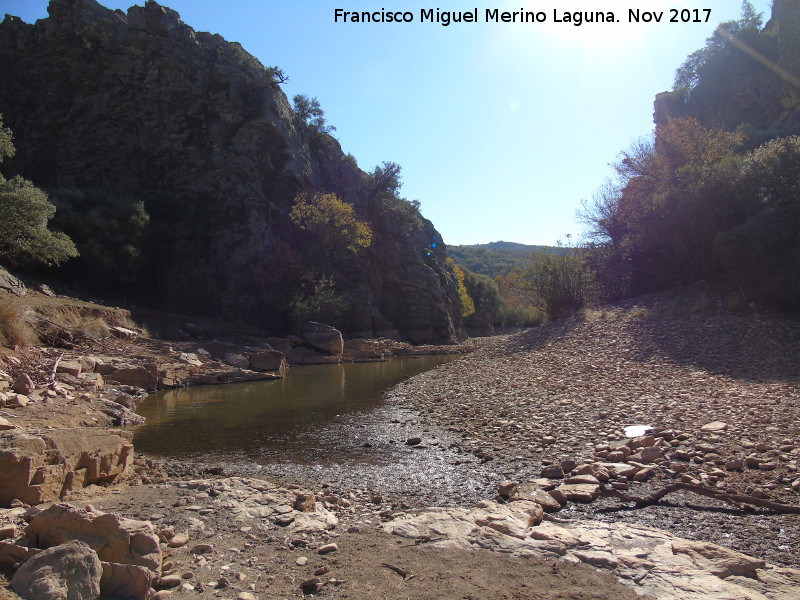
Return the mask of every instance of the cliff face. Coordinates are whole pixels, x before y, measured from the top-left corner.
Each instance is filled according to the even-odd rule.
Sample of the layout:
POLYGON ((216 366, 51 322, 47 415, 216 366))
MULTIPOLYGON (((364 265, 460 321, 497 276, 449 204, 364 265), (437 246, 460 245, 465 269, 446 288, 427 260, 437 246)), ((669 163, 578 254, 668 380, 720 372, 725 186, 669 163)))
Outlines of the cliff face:
POLYGON ((675 117, 695 117, 705 126, 732 131, 741 127, 758 139, 800 133, 800 103, 797 98, 800 93, 800 8, 795 0, 774 0, 771 18, 761 32, 743 32, 727 46, 725 52, 717 52, 692 90, 680 89, 660 94, 656 96, 654 119, 657 125, 675 117))
POLYGON ((393 210, 372 190, 369 177, 347 158, 334 138, 311 130, 293 111, 286 96, 257 59, 217 35, 197 32, 182 22, 176 12, 149 1, 126 12, 108 10, 92 0, 51 0, 48 17, 31 26, 11 16, 0 25, 0 108, 7 126, 14 130, 17 156, 3 165, 4 172, 19 173, 44 188, 103 188, 144 200, 159 235, 137 282, 157 305, 233 317, 277 330, 285 326, 298 268, 299 244, 307 243, 287 217, 295 197, 299 192, 332 191, 355 207, 359 217, 373 228, 373 245, 356 257, 341 257, 337 284, 344 292, 348 306, 347 326, 354 335, 378 335, 394 332, 415 343, 452 342, 461 337, 460 313, 455 276, 444 263, 445 251, 436 229, 404 203, 393 210))

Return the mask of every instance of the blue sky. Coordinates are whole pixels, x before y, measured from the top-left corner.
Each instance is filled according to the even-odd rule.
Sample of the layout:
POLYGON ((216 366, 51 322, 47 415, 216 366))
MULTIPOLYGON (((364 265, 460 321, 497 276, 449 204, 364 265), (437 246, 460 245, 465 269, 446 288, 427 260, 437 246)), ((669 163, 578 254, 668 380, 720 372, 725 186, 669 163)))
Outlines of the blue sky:
MULTIPOLYGON (((589 199, 613 172, 609 164, 638 138, 651 134, 654 95, 671 88, 675 70, 690 53, 701 48, 718 23, 739 17, 739 0, 479 0, 472 3, 425 0, 280 0, 165 0, 194 30, 214 32, 239 43, 264 64, 280 66, 291 78, 283 90, 290 97, 299 92, 318 98, 345 152, 351 152, 365 171, 386 160, 402 165, 403 196, 420 201, 423 214, 432 220, 447 244, 472 244, 502 240, 533 244, 553 244, 567 234, 579 235, 581 226, 574 217, 582 199, 589 199), (334 23, 335 7, 350 11, 411 11, 414 23, 334 23), (479 22, 455 24, 419 23, 421 8, 448 11, 478 11, 479 22), (544 12, 543 23, 486 23, 485 10, 544 12), (575 25, 565 22, 564 12, 598 11, 613 11, 620 22, 575 25), (711 9, 708 23, 669 22, 672 9, 680 10, 711 9), (628 23, 630 9, 664 12, 662 22, 628 23)), ((11 13, 29 22, 46 17, 47 0, 0 0, 0 14, 11 13)), ((753 5, 769 19, 771 0, 754 0, 753 5)), ((127 9, 134 1, 103 0, 105 7, 127 9)))

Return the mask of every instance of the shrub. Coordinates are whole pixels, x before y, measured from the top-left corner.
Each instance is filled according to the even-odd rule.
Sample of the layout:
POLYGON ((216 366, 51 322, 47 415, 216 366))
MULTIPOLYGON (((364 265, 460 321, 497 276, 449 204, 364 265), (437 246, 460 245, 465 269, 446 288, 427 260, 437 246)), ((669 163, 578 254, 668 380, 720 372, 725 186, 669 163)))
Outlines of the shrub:
POLYGON ((0 299, 0 345, 11 347, 16 345, 21 346, 29 346, 38 344, 39 341, 35 333, 26 320, 22 309, 6 299, 0 299))

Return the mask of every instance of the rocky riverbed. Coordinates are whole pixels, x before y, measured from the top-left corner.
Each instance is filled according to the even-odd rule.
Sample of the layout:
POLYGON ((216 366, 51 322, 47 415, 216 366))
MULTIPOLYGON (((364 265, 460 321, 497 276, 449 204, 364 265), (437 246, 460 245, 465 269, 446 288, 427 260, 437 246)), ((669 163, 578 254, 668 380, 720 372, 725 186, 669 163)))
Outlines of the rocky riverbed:
POLYGON ((213 465, 160 463, 132 453, 130 431, 108 428, 132 418, 139 388, 80 374, 127 361, 173 360, 183 354, 213 370, 215 363, 196 348, 122 336, 103 340, 106 360, 80 360, 99 353, 79 345, 67 351, 38 348, 7 354, 0 459, 5 460, 0 486, 9 507, 0 511, 0 599, 39 598, 37 585, 59 565, 87 565, 76 586, 128 598, 216 598, 262 600, 319 595, 332 598, 553 598, 792 599, 800 594, 797 535, 800 530, 797 429, 800 323, 792 319, 688 309, 686 297, 679 292, 646 298, 519 334, 483 341, 481 350, 400 384, 388 394, 388 404, 370 413, 371 423, 343 420, 336 432, 380 458, 357 469, 331 467, 314 473, 289 465, 234 475, 213 465), (675 485, 683 487, 662 498, 642 498, 675 485))
MULTIPOLYGON (((586 318, 555 323, 520 334, 493 339, 477 352, 396 386, 389 397, 392 403, 420 411, 424 422, 436 423, 461 436, 452 449, 496 464, 496 469, 511 474, 507 479, 522 482, 547 474, 554 485, 570 474, 596 476, 595 483, 636 496, 644 496, 677 482, 735 496, 745 496, 795 507, 800 506, 800 441, 797 424, 800 407, 800 321, 776 316, 727 314, 713 305, 695 313, 688 296, 679 292, 636 299, 635 303, 587 313, 586 318), (645 425, 650 434, 626 437, 625 426, 645 425)), ((688 538, 709 540, 786 565, 800 565, 800 514, 783 514, 744 503, 727 503, 680 489, 652 507, 634 509, 632 504, 608 497, 589 503, 571 503, 559 515, 657 526, 688 538)))

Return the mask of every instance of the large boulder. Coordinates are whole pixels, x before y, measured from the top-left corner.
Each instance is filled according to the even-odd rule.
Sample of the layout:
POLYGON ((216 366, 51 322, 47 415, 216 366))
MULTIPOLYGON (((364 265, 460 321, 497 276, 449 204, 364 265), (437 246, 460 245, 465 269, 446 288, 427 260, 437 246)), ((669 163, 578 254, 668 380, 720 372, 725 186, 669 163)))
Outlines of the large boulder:
POLYGON ((12 275, 8 271, 1 267, 0 268, 0 289, 1 289, 18 296, 24 296, 27 294, 27 290, 23 282, 12 275))
POLYGON ((161 571, 161 554, 158 539, 150 522, 124 518, 119 515, 92 510, 81 510, 67 503, 57 503, 36 514, 25 529, 28 545, 41 548, 47 548, 64 543, 69 540, 81 540, 89 544, 102 561, 142 566, 156 575, 161 571))
POLYGON ((321 323, 313 322, 307 322, 304 326, 301 332, 301 337, 311 346, 331 356, 341 357, 344 349, 344 342, 341 332, 330 326, 321 323))
POLYGON ((133 460, 133 446, 130 442, 131 433, 121 431, 107 431, 91 428, 75 428, 34 433, 10 431, 0 434, 0 505, 7 505, 16 498, 30 505, 59 500, 70 491, 91 484, 109 484, 125 474, 133 460))
POLYGON ((249 363, 247 366, 250 370, 264 372, 278 372, 283 374, 288 366, 284 353, 273 350, 262 350, 249 353, 248 358, 249 363))
POLYGON ((100 582, 102 574, 102 565, 95 551, 83 541, 73 540, 46 550, 27 560, 14 574, 11 584, 12 589, 23 598, 27 600, 97 600, 100 595, 100 582))

